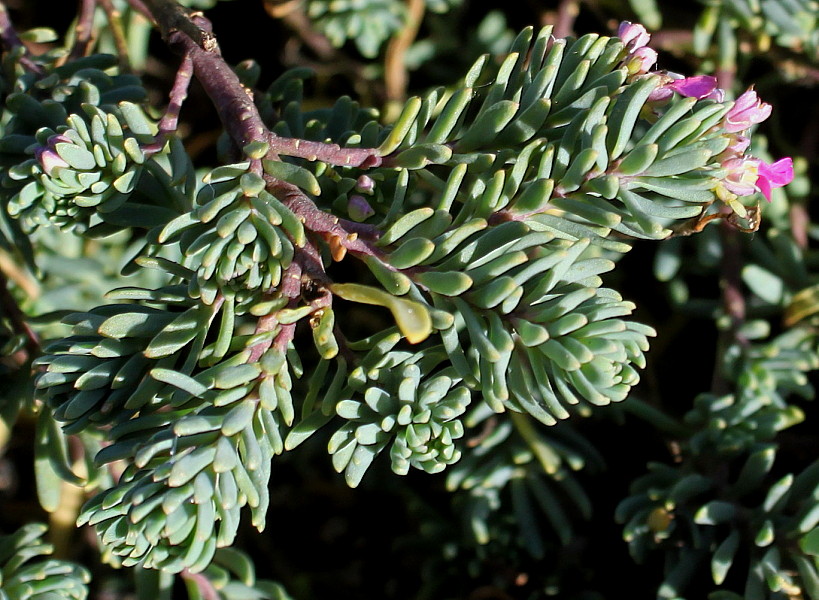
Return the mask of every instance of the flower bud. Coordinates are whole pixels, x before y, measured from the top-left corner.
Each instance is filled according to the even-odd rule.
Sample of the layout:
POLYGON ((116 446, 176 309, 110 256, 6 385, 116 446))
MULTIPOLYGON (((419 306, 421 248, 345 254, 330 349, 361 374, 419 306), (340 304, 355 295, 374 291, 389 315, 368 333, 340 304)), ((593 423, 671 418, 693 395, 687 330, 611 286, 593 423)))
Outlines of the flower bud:
POLYGON ((617 35, 621 40, 630 52, 647 45, 650 39, 650 34, 646 31, 645 27, 640 24, 635 24, 624 20, 619 26, 617 35))
POLYGON ((374 209, 370 205, 364 197, 360 195, 351 195, 348 200, 348 204, 347 208, 348 214, 353 221, 362 222, 364 221, 375 213, 374 209))
POLYGON ((640 47, 630 54, 625 60, 625 65, 628 71, 629 75, 634 75, 646 73, 653 67, 657 60, 658 56, 657 52, 651 48, 647 47, 640 47))
POLYGON ((750 89, 738 98, 726 115, 723 122, 723 127, 727 132, 732 133, 746 130, 755 124, 761 123, 771 115, 772 106, 761 101, 754 90, 750 89))
POLYGON ((375 187, 375 182, 371 176, 365 175, 361 175, 357 180, 355 189, 360 192, 368 194, 372 193, 375 187))
POLYGON ((42 167, 44 172, 50 176, 56 167, 64 168, 70 165, 60 156, 56 150, 56 143, 72 143, 69 138, 60 134, 49 136, 47 142, 47 146, 40 146, 35 149, 35 157, 42 167))

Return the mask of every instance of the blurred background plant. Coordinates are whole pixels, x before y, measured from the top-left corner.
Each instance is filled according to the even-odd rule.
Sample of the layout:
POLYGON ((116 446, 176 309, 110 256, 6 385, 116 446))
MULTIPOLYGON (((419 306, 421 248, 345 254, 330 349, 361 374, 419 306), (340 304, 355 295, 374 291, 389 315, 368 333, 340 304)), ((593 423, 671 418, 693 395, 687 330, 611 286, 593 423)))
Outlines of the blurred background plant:
MULTIPOLYGON (((816 452, 815 372, 819 364, 819 216, 813 206, 819 136, 819 4, 814 0, 708 0, 685 4, 663 0, 532 0, 492 8, 471 0, 187 0, 211 21, 222 52, 254 97, 265 124, 281 135, 384 150, 394 163, 372 173, 307 160, 265 164, 265 174, 307 191, 348 222, 377 223, 401 278, 375 255, 352 264, 330 229, 313 230, 333 281, 377 282, 394 296, 337 284, 329 290, 344 301, 326 311, 320 289, 296 307, 253 290, 283 280, 305 233, 290 205, 276 204, 223 129, 206 88, 194 81, 169 144, 153 144, 179 63, 134 1, 8 1, 0 14, 4 50, 1 163, 6 210, 0 218, 0 272, 2 276, 0 386, 0 595, 10 598, 396 598, 606 598, 616 591, 636 598, 819 599, 819 459, 816 452), (774 111, 754 132, 748 153, 768 163, 792 156, 795 179, 759 205, 728 204, 743 220, 717 219, 671 235, 671 222, 700 214, 702 189, 659 216, 626 205, 614 226, 605 207, 571 200, 571 179, 595 198, 622 198, 605 177, 587 177, 597 160, 593 112, 601 97, 639 88, 612 77, 594 89, 579 77, 552 93, 553 104, 505 121, 550 131, 542 144, 478 126, 478 115, 524 102, 540 65, 501 61, 510 48, 536 53, 518 34, 525 26, 551 26, 554 37, 616 34, 621 20, 644 23, 661 72, 713 75, 730 101, 751 87, 774 111), (540 219, 537 240, 527 243, 515 220, 492 224, 493 239, 480 233, 495 210, 536 212, 546 173, 570 198, 555 201, 560 214, 580 211, 578 220, 540 219), (526 358, 488 360, 511 337, 489 310, 516 296, 552 305, 516 328, 526 358), (307 316, 311 325, 295 334, 301 361, 287 345, 255 363, 236 360, 307 316), (469 164, 495 160, 506 204, 484 208, 489 178, 458 166, 450 147, 469 164), (555 272, 544 288, 535 268, 486 266, 496 249, 555 272), (605 361, 576 375, 571 361, 583 343, 605 361), (276 231, 230 215, 264 205, 276 231), (425 327, 441 337, 423 347, 396 345, 425 327), (622 402, 602 407, 591 388, 621 401, 643 363, 642 380, 622 402), (266 312, 280 315, 273 332, 254 329, 252 319, 266 312), (568 321, 580 313, 594 325, 618 323, 593 335, 568 321), (429 307, 430 325, 400 321, 421 304, 429 307), (177 449, 195 448, 184 468, 164 468, 177 449), (162 386, 168 388, 162 410, 138 412, 162 386), (649 329, 624 319, 631 312, 658 333, 645 353, 649 329), (446 274, 440 281, 412 268, 431 264, 446 274), (237 517, 243 503, 251 510, 258 532, 237 517), (363 308, 359 301, 389 307, 393 317, 363 308), (452 132, 444 131, 441 105, 452 111, 452 132), (544 401, 544 381, 565 386, 544 401), (199 361, 197 369, 174 357, 183 350, 199 361), (558 155, 554 174, 547 170, 548 146, 558 155), (495 58, 469 70, 483 53, 495 58)), ((726 111, 705 99, 697 114, 670 132, 722 153, 702 122, 718 123, 726 111)), ((577 68, 616 73, 621 54, 576 45, 577 68)), ((674 154, 663 142, 651 158, 629 153, 637 176, 674 154)), ((640 140, 667 106, 647 106, 629 139, 640 140)), ((268 150, 244 149, 256 161, 268 150)))

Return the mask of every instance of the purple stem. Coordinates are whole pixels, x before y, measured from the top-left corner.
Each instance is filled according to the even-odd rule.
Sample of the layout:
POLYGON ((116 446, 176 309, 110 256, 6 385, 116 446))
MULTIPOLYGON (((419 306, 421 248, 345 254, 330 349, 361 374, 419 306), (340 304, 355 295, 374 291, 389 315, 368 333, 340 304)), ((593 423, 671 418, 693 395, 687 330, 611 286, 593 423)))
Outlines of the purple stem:
POLYGON ((127 0, 132 9, 136 11, 146 18, 150 22, 154 23, 155 21, 153 16, 150 11, 142 1, 143 0, 127 0))
POLYGON ((10 51, 16 48, 24 48, 24 53, 20 60, 21 64, 30 71, 39 74, 43 74, 43 68, 32 60, 24 44, 17 34, 11 21, 4 3, 0 0, 0 41, 6 50, 10 51))
POLYGON ((382 157, 378 154, 378 150, 374 148, 343 148, 335 144, 282 137, 270 132, 268 142, 272 151, 282 155, 298 157, 313 161, 318 160, 336 166, 348 166, 364 168, 376 167, 382 165, 382 157))
MULTIPOLYGON (((278 312, 273 313, 260 317, 253 333, 258 334, 268 332, 280 327, 280 331, 276 335, 274 339, 258 343, 251 347, 247 362, 251 364, 256 362, 273 346, 277 351, 284 352, 295 334, 296 323, 280 325, 278 321, 278 312)), ((299 262, 294 260, 287 268, 282 276, 281 289, 282 295, 290 300, 287 306, 292 307, 296 305, 301 293, 302 266, 299 262)))
POLYGON ((70 62, 88 54, 92 41, 94 15, 96 8, 96 0, 80 0, 80 10, 75 28, 75 40, 72 48, 66 61, 70 62))
POLYGON ((155 18, 166 41, 173 50, 182 56, 190 56, 195 74, 215 106, 227 133, 239 148, 243 148, 251 142, 260 141, 270 145, 268 157, 274 160, 281 154, 314 160, 320 160, 334 165, 355 166, 365 168, 381 165, 381 159, 376 149, 358 148, 342 148, 337 145, 297 139, 280 137, 270 132, 262 120, 250 94, 244 89, 239 79, 222 57, 208 20, 200 15, 190 16, 180 7, 169 0, 147 0, 147 4, 155 18))
POLYGON ((193 61, 189 55, 184 55, 176 76, 175 81, 169 95, 169 103, 165 113, 159 123, 157 136, 154 142, 143 147, 144 151, 148 154, 156 153, 164 147, 168 135, 176 131, 182 105, 187 96, 189 85, 194 73, 193 61))
POLYGON ((577 0, 561 0, 557 12, 557 16, 554 25, 553 35, 557 38, 564 38, 571 35, 575 21, 580 11, 580 2, 577 0))
POLYGON ((348 231, 342 224, 340 219, 319 209, 314 202, 297 187, 293 185, 267 176, 268 190, 300 218, 309 231, 322 235, 326 238, 337 237, 338 243, 348 251, 356 254, 373 256, 380 259, 384 258, 384 252, 356 233, 348 231))

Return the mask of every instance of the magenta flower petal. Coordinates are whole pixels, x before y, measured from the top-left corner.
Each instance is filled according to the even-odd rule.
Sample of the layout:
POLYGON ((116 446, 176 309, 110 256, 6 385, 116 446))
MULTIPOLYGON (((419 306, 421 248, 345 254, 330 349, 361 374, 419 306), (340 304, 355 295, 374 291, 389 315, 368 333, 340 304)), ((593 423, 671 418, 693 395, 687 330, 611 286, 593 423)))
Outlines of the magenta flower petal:
POLYGON ((790 156, 779 160, 771 164, 760 161, 758 168, 758 176, 756 182, 756 186, 769 202, 771 201, 771 192, 773 188, 781 187, 790 183, 794 179, 793 162, 790 156))
POLYGON ((727 132, 732 133, 743 131, 755 124, 761 123, 769 117, 772 110, 772 106, 759 100, 755 91, 751 89, 742 94, 735 102, 726 115, 724 120, 723 127, 727 132))
POLYGON ((646 31, 645 27, 640 24, 635 24, 624 20, 619 26, 617 35, 622 41, 630 52, 647 45, 650 39, 650 34, 646 31))
POLYGON ((717 89, 717 79, 712 76, 702 75, 675 80, 666 86, 683 96, 701 99, 707 97, 717 89))
POLYGON ((61 143, 71 143, 71 139, 62 134, 56 134, 48 137, 46 146, 40 146, 36 148, 34 153, 36 158, 42 166, 43 170, 47 175, 51 175, 55 168, 64 168, 69 166, 67 162, 59 156, 56 150, 56 144, 61 143))

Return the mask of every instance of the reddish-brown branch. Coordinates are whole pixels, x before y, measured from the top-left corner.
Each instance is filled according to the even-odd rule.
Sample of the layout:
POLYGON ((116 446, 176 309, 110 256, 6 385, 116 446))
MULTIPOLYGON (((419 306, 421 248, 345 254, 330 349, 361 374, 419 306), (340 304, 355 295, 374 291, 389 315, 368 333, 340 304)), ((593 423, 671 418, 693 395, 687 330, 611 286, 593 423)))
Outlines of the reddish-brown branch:
POLYGON ((265 126, 249 92, 243 87, 239 79, 222 57, 216 39, 211 32, 210 21, 198 14, 190 15, 170 0, 147 0, 164 38, 173 51, 184 57, 190 57, 197 78, 214 104, 226 131, 237 147, 241 149, 251 142, 264 142, 270 145, 269 159, 277 159, 280 154, 315 160, 319 160, 335 165, 369 167, 378 166, 382 160, 375 149, 342 148, 337 145, 276 136, 265 126))
POLYGON ((554 24, 553 35, 557 38, 564 38, 572 34, 575 20, 579 14, 580 8, 580 0, 561 0, 557 12, 556 18, 554 24))
POLYGON ((348 251, 356 254, 374 256, 380 258, 384 256, 383 252, 372 244, 369 240, 345 228, 340 219, 319 209, 313 201, 297 187, 291 184, 267 177, 268 189, 283 203, 300 218, 308 231, 321 235, 329 242, 331 238, 337 238, 335 242, 348 251))
POLYGON ((150 22, 155 24, 155 21, 150 11, 147 7, 142 0, 127 0, 132 9, 139 13, 144 17, 150 22))
POLYGON ((265 0, 264 5, 267 12, 274 18, 281 19, 292 31, 296 33, 303 43, 309 47, 321 60, 328 61, 337 58, 338 52, 328 38, 314 29, 310 20, 303 10, 302 2, 295 0, 282 4, 265 0))
POLYGON ((203 573, 193 573, 187 569, 185 569, 180 573, 183 579, 193 582, 195 584, 199 591, 203 600, 220 600, 220 596, 213 584, 203 573))
POLYGON ((278 154, 302 158, 312 161, 318 160, 336 166, 348 166, 364 168, 378 167, 382 163, 382 159, 375 148, 343 148, 335 144, 282 137, 270 132, 268 142, 272 151, 278 154))

